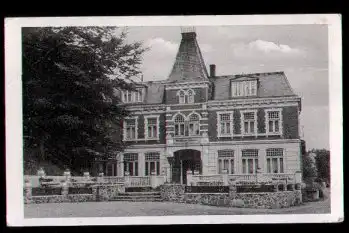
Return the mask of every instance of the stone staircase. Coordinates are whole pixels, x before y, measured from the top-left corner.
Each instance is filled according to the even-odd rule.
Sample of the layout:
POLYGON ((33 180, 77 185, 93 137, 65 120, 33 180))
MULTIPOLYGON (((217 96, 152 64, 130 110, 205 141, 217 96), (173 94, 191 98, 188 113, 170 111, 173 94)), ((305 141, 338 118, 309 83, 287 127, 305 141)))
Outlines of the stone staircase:
POLYGON ((161 192, 126 192, 124 193, 117 194, 119 195, 111 200, 113 201, 119 201, 138 202, 161 202, 162 200, 160 193, 161 192))

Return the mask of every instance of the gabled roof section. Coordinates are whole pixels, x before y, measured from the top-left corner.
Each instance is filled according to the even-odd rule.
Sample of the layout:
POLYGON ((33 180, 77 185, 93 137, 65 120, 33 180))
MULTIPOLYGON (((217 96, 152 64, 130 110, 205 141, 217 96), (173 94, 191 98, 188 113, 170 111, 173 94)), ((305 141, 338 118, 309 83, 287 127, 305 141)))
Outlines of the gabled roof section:
POLYGON ((182 37, 181 41, 176 57, 173 67, 168 79, 169 82, 179 82, 203 80, 208 80, 208 74, 200 48, 196 39, 196 34, 193 30, 188 32, 182 32, 182 37))
POLYGON ((231 81, 241 81, 254 79, 254 78, 258 80, 258 87, 257 96, 253 97, 249 96, 250 97, 238 97, 241 98, 254 98, 259 97, 263 98, 270 97, 296 96, 290 85, 284 72, 273 72, 271 73, 260 73, 237 75, 219 76, 211 79, 214 84, 214 93, 213 100, 227 100, 231 99, 231 81))

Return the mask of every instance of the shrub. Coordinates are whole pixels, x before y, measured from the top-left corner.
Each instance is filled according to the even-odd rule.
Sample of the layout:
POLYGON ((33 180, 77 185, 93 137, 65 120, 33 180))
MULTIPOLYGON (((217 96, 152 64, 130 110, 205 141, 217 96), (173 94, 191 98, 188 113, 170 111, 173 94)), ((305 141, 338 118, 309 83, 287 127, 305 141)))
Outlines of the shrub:
POLYGON ((54 187, 33 187, 32 190, 32 196, 38 196, 55 195, 61 195, 62 188, 58 187, 52 188, 54 187))
POLYGON ((241 199, 233 199, 232 201, 231 199, 230 206, 234 207, 238 207, 239 208, 244 207, 244 201, 241 199))

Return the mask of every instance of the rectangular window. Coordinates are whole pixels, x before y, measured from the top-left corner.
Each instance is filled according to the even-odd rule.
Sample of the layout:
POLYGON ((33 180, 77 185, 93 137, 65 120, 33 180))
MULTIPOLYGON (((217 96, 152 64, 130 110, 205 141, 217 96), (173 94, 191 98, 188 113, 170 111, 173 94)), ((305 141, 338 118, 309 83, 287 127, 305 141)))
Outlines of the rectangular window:
POLYGON ((147 138, 151 139, 154 138, 158 138, 158 119, 157 117, 154 117, 150 118, 146 118, 146 123, 147 131, 146 129, 147 134, 147 138))
POLYGON ((129 172, 129 175, 132 176, 138 176, 138 154, 136 153, 126 153, 128 154, 124 154, 124 173, 129 172))
POLYGON ((283 156, 283 149, 281 148, 270 148, 266 150, 267 164, 267 172, 270 173, 284 173, 283 156))
POLYGON ((126 135, 125 135, 126 140, 129 140, 136 139, 136 119, 126 119, 125 121, 125 125, 126 133, 125 131, 126 135))
POLYGON ((255 111, 247 112, 243 111, 242 113, 242 117, 243 125, 242 123, 243 129, 242 131, 244 135, 253 134, 256 132, 256 119, 257 121, 256 113, 255 111))
POLYGON ((268 110, 266 111, 267 129, 268 127, 267 132, 273 134, 277 134, 281 133, 281 129, 280 131, 281 125, 281 110, 271 111, 272 110, 268 110))
POLYGON ((218 162, 219 168, 218 173, 221 174, 223 170, 227 170, 227 173, 230 174, 234 174, 234 151, 232 150, 219 150, 218 153, 218 162))
POLYGON ((150 152, 145 154, 145 176, 148 176, 152 174, 152 172, 156 172, 154 173, 159 176, 160 174, 160 154, 157 152, 150 152))
POLYGON ((233 133, 233 114, 229 112, 230 113, 219 113, 218 116, 218 123, 219 127, 218 132, 218 136, 231 136, 233 133))
POLYGON ((257 95, 257 80, 252 80, 250 81, 232 81, 231 84, 231 96, 234 97, 249 96, 253 96, 257 95))
POLYGON ((258 166, 258 150, 256 149, 244 149, 246 150, 242 150, 242 170, 244 174, 254 174, 257 172, 258 166))
POLYGON ((130 90, 123 91, 123 100, 125 103, 142 102, 143 98, 143 89, 141 88, 134 91, 130 91, 130 90))

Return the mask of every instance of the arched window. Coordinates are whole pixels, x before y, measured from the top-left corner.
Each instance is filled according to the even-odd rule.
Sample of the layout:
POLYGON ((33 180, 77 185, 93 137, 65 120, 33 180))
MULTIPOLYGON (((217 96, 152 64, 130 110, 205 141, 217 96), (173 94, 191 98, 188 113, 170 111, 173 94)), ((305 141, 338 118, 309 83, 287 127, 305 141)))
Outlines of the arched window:
POLYGON ((176 116, 174 120, 175 128, 175 136, 184 136, 185 134, 185 118, 181 115, 180 114, 176 116))
POLYGON ((185 103, 185 92, 182 90, 180 90, 177 94, 179 97, 179 103, 181 104, 185 103))
POLYGON ((189 134, 190 136, 195 135, 199 135, 200 133, 200 118, 198 114, 194 113, 189 116, 189 134))
POLYGON ((188 90, 187 95, 188 93, 188 103, 194 103, 194 92, 192 90, 188 90))

